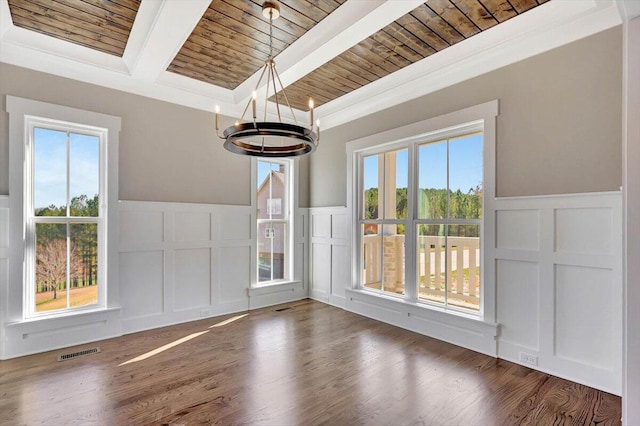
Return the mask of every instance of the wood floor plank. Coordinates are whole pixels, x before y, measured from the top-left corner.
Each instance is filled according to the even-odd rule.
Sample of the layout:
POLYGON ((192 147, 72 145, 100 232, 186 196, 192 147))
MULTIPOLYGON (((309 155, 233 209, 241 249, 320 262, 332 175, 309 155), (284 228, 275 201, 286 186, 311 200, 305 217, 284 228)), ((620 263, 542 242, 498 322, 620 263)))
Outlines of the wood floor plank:
POLYGON ((619 425, 621 410, 620 398, 597 390, 385 324, 314 301, 304 300, 289 304, 182 324, 128 335, 91 344, 0 362, 0 424, 87 425, 208 424, 401 425, 408 424, 449 425, 592 424, 619 425), (56 355, 99 345, 102 352, 56 363, 56 355))

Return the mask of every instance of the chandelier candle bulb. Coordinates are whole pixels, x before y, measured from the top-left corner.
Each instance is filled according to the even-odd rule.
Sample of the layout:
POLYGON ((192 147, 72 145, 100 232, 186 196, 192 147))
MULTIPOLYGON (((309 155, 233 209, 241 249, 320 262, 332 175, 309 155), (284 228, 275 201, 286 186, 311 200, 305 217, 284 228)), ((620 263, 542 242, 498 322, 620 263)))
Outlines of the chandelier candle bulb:
POLYGON ((317 138, 317 142, 321 141, 320 140, 320 121, 318 118, 316 121, 317 138))
POLYGON ((252 93, 252 104, 253 120, 255 121, 257 117, 257 108, 256 104, 257 94, 255 90, 252 93))

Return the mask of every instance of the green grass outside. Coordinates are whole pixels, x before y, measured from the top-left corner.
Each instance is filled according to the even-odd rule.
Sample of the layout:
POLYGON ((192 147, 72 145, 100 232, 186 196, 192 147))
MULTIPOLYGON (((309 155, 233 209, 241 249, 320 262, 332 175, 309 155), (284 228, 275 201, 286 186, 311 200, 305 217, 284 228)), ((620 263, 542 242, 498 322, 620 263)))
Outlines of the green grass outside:
MULTIPOLYGON (((57 299, 53 299, 54 293, 53 291, 37 293, 36 296, 36 312, 40 312, 49 311, 67 308, 67 290, 57 290, 57 299)), ((96 284, 91 286, 70 289, 70 303, 71 307, 83 306, 87 305, 96 304, 98 300, 98 288, 96 284)))

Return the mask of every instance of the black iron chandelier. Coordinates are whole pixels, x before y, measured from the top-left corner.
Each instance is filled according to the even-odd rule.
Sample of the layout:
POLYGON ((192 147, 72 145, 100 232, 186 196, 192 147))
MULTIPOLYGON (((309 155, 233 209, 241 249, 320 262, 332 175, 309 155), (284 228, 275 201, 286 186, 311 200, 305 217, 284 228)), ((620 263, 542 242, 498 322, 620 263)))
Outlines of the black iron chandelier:
MULTIPOLYGON (((318 145, 320 136, 319 120, 316 121, 314 130, 314 104, 313 99, 309 99, 309 127, 299 125, 293 110, 288 100, 273 58, 273 20, 280 16, 279 4, 274 0, 268 0, 263 3, 262 8, 263 15, 269 19, 270 31, 269 38, 270 54, 263 67, 260 77, 240 119, 233 125, 225 129, 222 135, 218 133, 218 137, 225 140, 224 148, 233 153, 260 157, 290 157, 303 155, 313 152, 318 145), (257 91, 266 74, 264 121, 257 121, 257 91), (281 115, 277 85, 279 85, 282 96, 291 113, 294 123, 283 122, 281 115), (269 95, 272 86, 278 121, 267 121, 267 110, 269 95), (252 121, 243 121, 250 104, 252 108, 252 121)), ((219 133, 219 107, 216 105, 215 124, 219 133)))

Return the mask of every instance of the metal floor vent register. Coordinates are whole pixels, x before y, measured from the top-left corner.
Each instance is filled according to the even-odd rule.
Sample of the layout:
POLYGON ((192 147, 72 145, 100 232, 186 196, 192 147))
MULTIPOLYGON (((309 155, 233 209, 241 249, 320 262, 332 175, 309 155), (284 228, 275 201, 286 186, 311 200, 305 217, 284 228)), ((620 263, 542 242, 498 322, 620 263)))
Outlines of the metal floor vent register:
POLYGON ((80 351, 76 352, 58 355, 58 361, 63 361, 77 357, 92 354, 101 352, 101 349, 98 347, 94 348, 93 348, 80 351))

